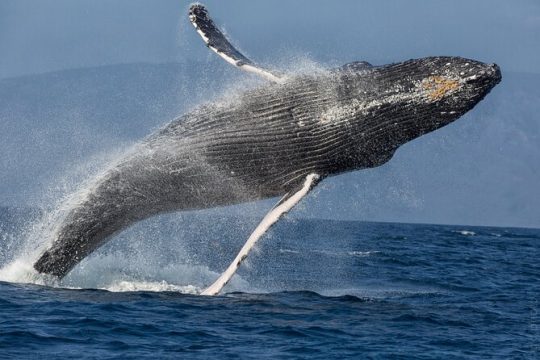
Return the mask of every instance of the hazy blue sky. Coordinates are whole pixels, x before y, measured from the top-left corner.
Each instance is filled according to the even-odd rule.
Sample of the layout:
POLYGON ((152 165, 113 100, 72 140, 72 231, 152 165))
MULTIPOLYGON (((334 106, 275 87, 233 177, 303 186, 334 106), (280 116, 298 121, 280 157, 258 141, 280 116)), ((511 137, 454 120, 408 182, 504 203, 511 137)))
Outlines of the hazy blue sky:
MULTIPOLYGON (((540 0, 358 0, 336 1, 292 0, 266 1, 214 0, 205 2, 213 16, 245 53, 255 60, 273 67, 291 67, 307 58, 324 66, 360 60, 381 64, 432 55, 456 55, 499 64, 503 71, 503 82, 477 107, 460 121, 404 146, 388 164, 378 169, 357 172, 328 180, 296 211, 296 215, 370 220, 530 226, 540 227, 540 82, 540 0)), ((104 153, 114 153, 121 144, 133 143, 203 99, 211 99, 244 75, 226 64, 205 48, 187 19, 188 2, 165 0, 0 0, 0 205, 33 204, 33 197, 61 185, 65 171, 104 153), (153 66, 145 65, 115 66, 8 80, 4 78, 69 69, 133 63, 183 63, 190 65, 153 66)), ((94 174, 82 167, 81 180, 94 174)))
MULTIPOLYGON (((540 0, 368 0, 294 0, 251 1, 245 0, 205 1, 212 13, 245 51, 261 61, 275 62, 296 54, 306 54, 318 61, 339 63, 350 60, 365 59, 376 64, 429 55, 459 55, 497 63, 507 70, 540 73, 540 0)), ((174 62, 189 58, 200 59, 208 56, 186 20, 186 13, 190 2, 165 0, 1 0, 0 5, 0 78, 62 69, 131 62, 174 62)))

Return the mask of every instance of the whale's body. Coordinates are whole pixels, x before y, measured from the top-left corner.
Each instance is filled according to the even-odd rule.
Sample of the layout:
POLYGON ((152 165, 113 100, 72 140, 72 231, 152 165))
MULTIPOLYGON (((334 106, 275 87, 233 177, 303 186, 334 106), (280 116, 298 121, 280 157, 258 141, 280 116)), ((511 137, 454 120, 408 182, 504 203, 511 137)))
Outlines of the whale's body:
POLYGON ((215 103, 209 103, 175 120, 137 145, 135 149, 97 181, 89 192, 69 213, 57 231, 55 244, 34 264, 37 271, 63 277, 81 260, 108 240, 111 236, 137 221, 165 212, 214 207, 279 196, 300 185, 308 174, 315 173, 325 177, 349 171, 378 166, 388 161, 400 145, 452 122, 476 105, 500 79, 500 72, 497 66, 454 57, 432 57, 374 68, 366 63, 355 63, 321 73, 291 77, 280 84, 268 84, 215 103))
POLYGON ((230 265, 214 283, 201 293, 205 295, 217 294, 227 284, 258 239, 287 212, 291 210, 321 179, 349 171, 379 166, 390 160, 400 145, 455 121, 482 100, 501 79, 500 69, 495 65, 457 57, 431 57, 375 67, 365 62, 356 62, 334 69, 303 75, 281 75, 257 65, 238 51, 214 23, 203 5, 195 4, 190 7, 189 19, 207 46, 225 60, 238 68, 254 73, 272 82, 257 88, 230 95, 220 101, 210 102, 175 120, 141 142, 103 174, 96 177, 92 186, 86 189, 75 204, 69 204, 67 213, 54 233, 55 241, 33 266, 38 272, 63 277, 80 261, 102 245, 116 233, 138 221, 165 212, 216 207, 279 196, 283 197, 260 222, 230 265))

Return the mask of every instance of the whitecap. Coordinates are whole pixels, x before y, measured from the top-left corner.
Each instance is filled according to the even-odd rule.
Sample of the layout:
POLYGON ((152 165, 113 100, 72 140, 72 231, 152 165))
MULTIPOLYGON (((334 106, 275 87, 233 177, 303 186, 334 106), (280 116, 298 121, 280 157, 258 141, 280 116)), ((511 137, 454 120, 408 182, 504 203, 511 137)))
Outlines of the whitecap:
POLYGON ((99 289, 115 292, 134 292, 138 291, 157 292, 176 292, 184 294, 191 294, 195 295, 200 293, 202 289, 193 285, 180 285, 170 284, 165 281, 127 281, 124 280, 120 281, 114 282, 107 286, 99 288, 99 289))
POLYGON ((461 230, 457 231, 453 231, 460 234, 464 236, 475 236, 476 234, 475 232, 467 230, 461 230))
POLYGON ((365 257, 369 256, 373 254, 379 253, 381 251, 348 251, 347 254, 351 256, 361 257, 365 257))
POLYGON ((299 253, 299 251, 288 249, 281 249, 280 247, 279 251, 280 253, 284 253, 297 254, 299 253))

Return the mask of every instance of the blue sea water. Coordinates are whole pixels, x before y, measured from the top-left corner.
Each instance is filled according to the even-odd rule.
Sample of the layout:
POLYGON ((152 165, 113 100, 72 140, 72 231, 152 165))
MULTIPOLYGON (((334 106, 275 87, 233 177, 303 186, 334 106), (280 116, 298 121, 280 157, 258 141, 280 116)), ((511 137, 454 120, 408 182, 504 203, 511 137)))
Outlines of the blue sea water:
POLYGON ((221 296, 206 297, 195 294, 213 280, 232 258, 257 220, 239 217, 213 219, 207 215, 196 213, 148 221, 122 235, 79 266, 63 283, 45 286, 16 275, 31 260, 21 255, 22 230, 38 215, 21 210, 5 209, 0 214, 0 325, 0 358, 86 358, 112 359, 177 358, 200 359, 361 359, 366 358, 441 359, 538 359, 540 355, 540 264, 540 230, 526 229, 287 219, 276 226, 262 241, 221 296))

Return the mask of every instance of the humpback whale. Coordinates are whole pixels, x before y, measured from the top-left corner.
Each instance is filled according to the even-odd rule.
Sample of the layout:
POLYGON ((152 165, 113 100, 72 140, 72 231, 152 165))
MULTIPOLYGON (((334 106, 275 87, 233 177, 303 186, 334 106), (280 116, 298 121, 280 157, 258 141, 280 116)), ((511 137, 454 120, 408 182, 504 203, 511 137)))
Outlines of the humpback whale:
POLYGON ((377 66, 361 61, 311 74, 281 74, 256 64, 237 50, 214 23, 203 5, 195 4, 190 7, 189 19, 208 47, 226 61, 239 68, 259 75, 268 81, 257 87, 229 97, 226 101, 209 102, 174 120, 136 145, 134 149, 97 179, 85 195, 73 206, 55 231, 55 241, 35 262, 34 267, 38 272, 62 278, 84 258, 104 244, 114 235, 136 222, 152 216, 168 212, 216 207, 276 197, 282 197, 256 228, 229 267, 203 294, 217 294, 228 282, 256 242, 266 231, 303 198, 324 178, 347 172, 380 166, 389 161, 400 145, 454 122, 481 101, 502 78, 499 66, 459 57, 444 56, 430 57, 377 66))

